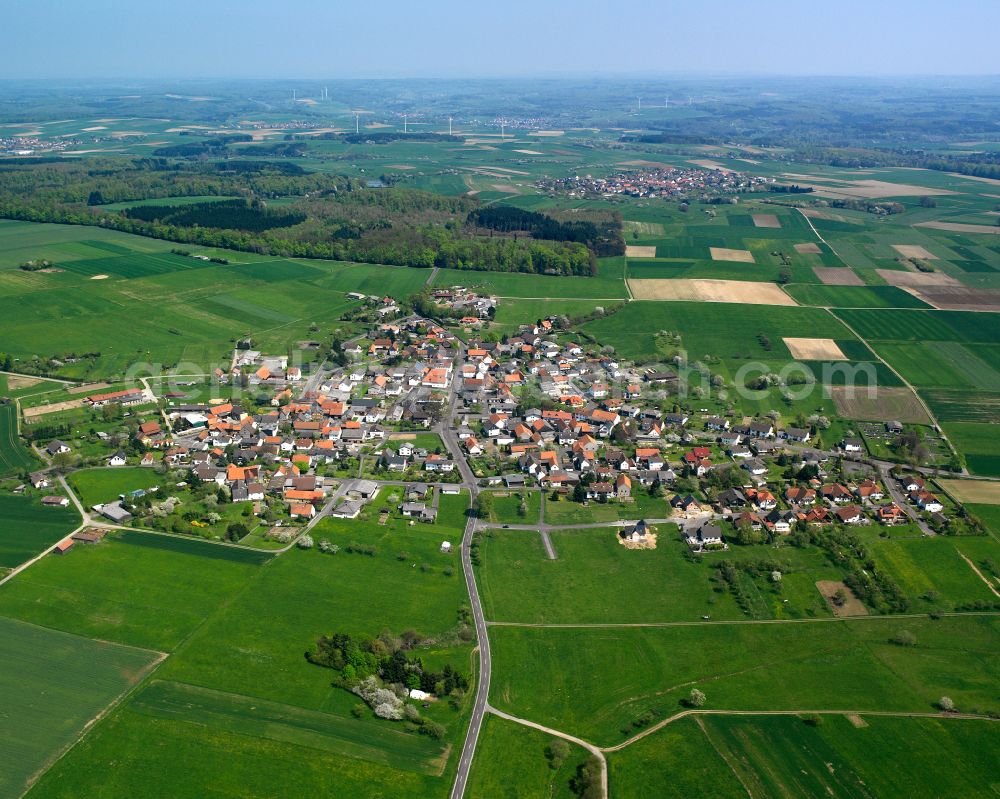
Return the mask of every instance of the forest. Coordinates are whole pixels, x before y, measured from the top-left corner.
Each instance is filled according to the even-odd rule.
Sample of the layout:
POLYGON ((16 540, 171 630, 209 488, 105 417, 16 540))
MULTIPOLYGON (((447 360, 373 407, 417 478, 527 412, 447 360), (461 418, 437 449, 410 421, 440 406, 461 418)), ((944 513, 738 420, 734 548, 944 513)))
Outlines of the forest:
POLYGON ((625 251, 621 215, 617 212, 589 212, 585 217, 579 212, 574 212, 575 219, 560 220, 550 215, 508 206, 489 206, 471 211, 467 219, 472 225, 507 234, 513 234, 515 239, 520 231, 536 238, 558 241, 578 242, 585 245, 600 257, 623 255, 625 251))

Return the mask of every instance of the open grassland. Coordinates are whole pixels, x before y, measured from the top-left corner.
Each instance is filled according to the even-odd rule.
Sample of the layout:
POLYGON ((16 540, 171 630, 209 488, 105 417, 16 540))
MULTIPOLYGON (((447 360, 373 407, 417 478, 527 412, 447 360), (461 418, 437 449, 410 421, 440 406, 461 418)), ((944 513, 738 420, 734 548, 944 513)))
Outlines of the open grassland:
POLYGON ((959 537, 939 536, 933 538, 899 539, 879 539, 869 543, 870 552, 878 565, 894 578, 915 611, 951 610, 978 602, 992 603, 999 598, 968 562, 979 564, 984 561, 1000 562, 1000 544, 991 537, 959 537))
POLYGON ((72 532, 79 525, 80 517, 74 507, 42 506, 38 497, 9 495, 0 495, 0 567, 12 568, 28 560, 72 532))
POLYGON ((0 405, 0 476, 15 473, 25 469, 31 469, 38 464, 37 458, 22 444, 17 433, 17 423, 16 408, 14 404, 0 405))
POLYGON ((640 518, 668 518, 671 512, 665 497, 651 497, 647 492, 637 492, 632 498, 631 502, 614 501, 605 503, 591 502, 585 505, 576 502, 547 500, 545 508, 545 520, 548 525, 570 525, 623 520, 636 520, 640 518))
POLYGON ((587 759, 586 750, 569 743, 570 753, 558 768, 554 768, 545 751, 555 738, 537 730, 488 714, 484 721, 477 745, 475 759, 466 794, 471 799, 520 799, 524 797, 549 797, 553 799, 569 799, 575 795, 570 786, 570 780, 575 776, 577 767, 587 759))
POLYGON ((951 696, 960 708, 1000 711, 995 689, 1000 672, 995 653, 1000 642, 1000 621, 994 617, 950 617, 942 619, 877 619, 776 624, 728 624, 651 628, 557 629, 492 627, 494 675, 491 685, 491 702, 500 709, 601 743, 614 744, 633 732, 632 721, 649 710, 655 720, 674 714, 693 686, 705 691, 712 709, 820 709, 930 711, 942 695, 951 696), (904 628, 915 635, 918 645, 903 648, 889 641, 904 628))
POLYGON ((807 329, 812 335, 838 340, 854 338, 849 331, 827 312, 821 309, 690 302, 663 303, 655 302, 633 302, 625 312, 584 324, 584 329, 600 341, 615 347, 620 356, 642 360, 654 360, 659 354, 655 341, 656 332, 663 330, 681 332, 684 347, 692 361, 710 354, 725 359, 745 354, 758 359, 790 359, 791 355, 779 339, 785 336, 795 336, 807 329), (769 338, 773 348, 769 351, 763 348, 757 338, 762 332, 769 338))
POLYGON ((65 555, 47 557, 0 588, 0 614, 88 637, 165 651, 173 650, 204 621, 206 617, 242 587, 258 570, 254 564, 210 557, 217 550, 232 551, 216 545, 128 531, 121 539, 109 538, 97 545, 77 546, 65 555), (150 539, 194 545, 189 552, 126 543, 150 539))
POLYGON ((719 797, 800 797, 804 799, 864 799, 894 796, 933 799, 944 796, 990 796, 994 779, 994 754, 1000 742, 1000 724, 977 720, 914 718, 822 716, 818 723, 807 723, 807 716, 758 716, 750 717, 706 715, 679 721, 613 755, 609 758, 611 792, 614 797, 685 797, 697 795, 719 797))
POLYGON ((673 524, 657 525, 658 538, 656 550, 629 550, 617 542, 617 528, 554 531, 549 534, 559 559, 547 560, 538 533, 519 531, 496 531, 483 541, 478 578, 487 620, 508 622, 562 624, 585 623, 650 623, 701 620, 706 614, 715 619, 743 619, 748 618, 716 577, 716 565, 721 561, 744 557, 767 557, 782 565, 783 589, 775 592, 774 587, 746 578, 741 586, 753 599, 754 613, 761 618, 794 618, 830 615, 815 585, 816 580, 842 578, 819 551, 787 547, 776 553, 770 548, 752 547, 731 553, 710 553, 699 558, 687 557, 687 548, 673 524))
POLYGON ((3 657, 0 661, 0 703, 4 707, 0 717, 0 796, 12 799, 21 795, 32 780, 84 731, 87 725, 121 694, 138 681, 156 658, 155 653, 87 639, 0 617, 0 638, 3 642, 3 657))

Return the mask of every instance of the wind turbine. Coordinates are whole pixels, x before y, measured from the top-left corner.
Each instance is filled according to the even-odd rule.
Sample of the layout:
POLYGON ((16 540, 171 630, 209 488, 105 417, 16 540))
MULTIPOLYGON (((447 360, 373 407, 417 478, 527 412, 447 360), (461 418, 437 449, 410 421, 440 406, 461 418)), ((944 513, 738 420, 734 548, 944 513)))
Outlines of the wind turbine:
POLYGON ((449 125, 449 136, 453 135, 452 134, 452 118, 450 115, 448 119, 449 125))
POLYGON ((359 114, 355 112, 356 126, 356 134, 359 134, 360 130, 359 123, 359 114))
POLYGON ((407 128, 407 114, 405 113, 403 114, 404 126, 404 134, 408 133, 407 128))
POLYGON ((637 113, 641 113, 641 97, 637 97, 638 102, 637 113))

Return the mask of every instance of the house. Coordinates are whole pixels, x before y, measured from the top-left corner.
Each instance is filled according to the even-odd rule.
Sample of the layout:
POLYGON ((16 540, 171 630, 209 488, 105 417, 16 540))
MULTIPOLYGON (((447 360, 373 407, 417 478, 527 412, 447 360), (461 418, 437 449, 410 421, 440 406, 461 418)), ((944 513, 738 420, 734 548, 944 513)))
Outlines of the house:
POLYGON ((124 451, 119 450, 107 459, 108 466, 115 467, 126 466, 126 457, 124 451))
POLYGON ((863 451, 863 443, 860 438, 852 437, 844 438, 841 443, 841 447, 845 453, 859 453, 863 451))
POLYGON ((944 506, 933 493, 924 490, 911 493, 911 499, 922 510, 931 513, 937 513, 943 510, 944 506))
POLYGON ((42 472, 34 472, 29 475, 29 481, 35 489, 45 488, 50 486, 50 482, 47 475, 42 472))
POLYGON ((47 445, 46 450, 51 457, 59 454, 63 454, 71 452, 71 448, 66 444, 59 440, 53 440, 47 445))
POLYGON ((861 500, 881 500, 884 496, 882 489, 877 483, 869 479, 860 482, 855 489, 855 495, 861 500))
POLYGON ((747 504, 747 500, 744 494, 737 489, 731 488, 725 490, 719 494, 717 501, 720 506, 724 508, 734 508, 743 507, 747 504))
POLYGON ((816 498, 816 489, 796 487, 787 488, 784 494, 786 500, 789 504, 806 506, 815 504, 816 498))
POLYGON ((295 518, 305 518, 310 519, 314 517, 316 513, 316 509, 312 504, 306 503, 297 503, 291 505, 289 509, 290 515, 295 518))
POLYGON ((626 525, 619 533, 619 537, 624 543, 639 544, 643 544, 647 543, 648 537, 653 531, 644 520, 640 520, 632 525, 626 525))
POLYGON ((777 500, 771 492, 765 489, 751 489, 746 490, 747 499, 759 510, 764 511, 772 510, 777 507, 777 500))
POLYGON ((356 494, 361 498, 370 500, 376 496, 379 490, 378 484, 370 480, 358 480, 354 485, 350 492, 356 494))
POLYGON ((811 437, 811 431, 807 428, 789 427, 784 430, 783 435, 786 440, 804 443, 809 441, 811 437))
POLYGON ((120 501, 95 506, 95 508, 100 514, 114 523, 119 524, 123 524, 132 518, 132 514, 123 508, 120 501))
POLYGON ((860 507, 853 505, 850 505, 836 509, 835 515, 840 522, 846 524, 860 524, 864 519, 863 513, 860 507))
POLYGON ((140 466, 145 467, 151 467, 155 465, 155 460, 152 453, 146 452, 140 461, 140 466))
POLYGON ((700 504, 691 494, 685 496, 677 495, 670 500, 671 507, 684 513, 695 513, 701 510, 700 504))
POLYGON ((890 503, 885 505, 880 506, 877 511, 877 517, 879 522, 884 525, 890 526, 907 523, 907 514, 895 503, 890 503))
POLYGON ((853 493, 841 484, 822 485, 821 492, 822 496, 829 501, 835 504, 845 504, 853 501, 854 497, 853 493))
POLYGON ((615 482, 615 490, 616 496, 620 499, 631 497, 632 484, 630 478, 624 474, 619 474, 615 482))
POLYGON ((344 502, 331 512, 331 516, 335 518, 350 519, 356 518, 360 513, 363 508, 365 503, 360 500, 349 500, 344 502))
POLYGON ((707 523, 695 528, 689 528, 685 535, 685 539, 690 548, 695 551, 701 551, 707 548, 716 548, 724 546, 724 542, 721 527, 712 523, 707 523))
POLYGON ((768 466, 761 460, 757 458, 752 458, 743 462, 742 467, 752 475, 760 476, 768 473, 768 466))
POLYGON ((54 506, 65 507, 69 505, 69 500, 67 497, 55 495, 47 496, 42 498, 42 504, 46 506, 54 506))

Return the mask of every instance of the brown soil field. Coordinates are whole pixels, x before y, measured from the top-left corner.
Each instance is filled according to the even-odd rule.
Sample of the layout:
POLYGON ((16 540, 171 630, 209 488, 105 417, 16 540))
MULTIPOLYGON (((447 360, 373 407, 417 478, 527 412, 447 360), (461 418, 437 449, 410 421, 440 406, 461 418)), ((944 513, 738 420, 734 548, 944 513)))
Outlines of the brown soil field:
POLYGON ((728 173, 734 171, 715 161, 704 159, 700 159, 698 160, 691 160, 688 162, 703 169, 716 170, 728 173))
POLYGON ((783 340, 795 360, 829 361, 848 360, 841 349, 833 339, 785 337, 783 340))
POLYGON ((508 184, 492 184, 492 188, 496 191, 509 194, 520 194, 520 192, 517 188, 512 185, 508 184))
POLYGON ((51 413, 78 408, 84 406, 84 399, 72 400, 29 408, 25 408, 23 412, 25 419, 29 419, 45 415, 51 413))
POLYGON ((914 227, 922 227, 953 232, 972 233, 978 233, 990 235, 1000 235, 1000 226, 993 226, 969 224, 929 221, 915 224, 914 227))
POLYGON ((891 245, 900 255, 906 258, 915 258, 929 260, 937 260, 937 256, 927 250, 923 246, 917 245, 909 245, 902 244, 898 245, 891 245))
POLYGON ((656 258, 656 246, 626 245, 626 250, 625 254, 627 258, 656 258))
POLYGON ((387 166, 387 168, 402 170, 411 170, 416 168, 411 165, 405 164, 392 164, 387 166))
POLYGON ((803 243, 795 244, 794 248, 798 254, 820 254, 821 250, 817 244, 812 242, 803 243))
POLYGON ((1000 290, 994 289, 979 289, 960 286, 945 285, 947 286, 908 288, 909 292, 918 298, 940 310, 958 310, 992 312, 1000 311, 1000 290))
POLYGON ((864 282, 852 269, 843 267, 813 267, 814 273, 821 282, 827 285, 858 286, 863 286, 864 282))
POLYGON ((803 209, 799 208, 800 212, 807 217, 814 218, 824 219, 832 221, 848 222, 851 221, 841 215, 826 211, 815 209, 803 209))
POLYGON ((7 385, 9 390, 14 391, 28 388, 43 382, 42 378, 28 376, 12 375, 7 375, 7 385))
POLYGON ((977 181, 993 185, 1000 186, 1000 180, 991 178, 965 175, 957 173, 948 173, 950 176, 975 181, 977 181))
POLYGON ((839 415, 849 419, 861 421, 883 421, 894 420, 903 423, 926 424, 930 421, 924 409, 912 391, 902 387, 879 387, 875 397, 869 397, 867 390, 861 389, 852 393, 848 386, 833 386, 830 391, 839 415))
POLYGON ((543 153, 538 151, 525 149, 516 149, 512 151, 515 152, 530 155, 543 155, 543 153))
POLYGON ((104 382, 100 382, 98 383, 91 383, 67 388, 67 393, 74 394, 79 394, 83 393, 88 394, 96 392, 105 389, 110 388, 111 384, 104 382))
POLYGON ((946 492, 959 502, 963 503, 986 504, 1000 504, 1000 482, 977 480, 942 479, 937 482, 946 492))
POLYGON ((827 183, 799 183, 804 187, 814 188, 814 195, 824 197, 874 199, 886 197, 954 195, 958 192, 914 185, 893 183, 871 179, 852 181, 831 181, 827 183))
POLYGON ((782 228, 780 221, 776 215, 772 214, 753 214, 752 216, 755 226, 759 228, 782 228))
POLYGON ((747 250, 734 249, 726 248, 710 247, 711 256, 713 260, 720 261, 730 261, 748 263, 756 263, 751 251, 747 250))
POLYGON ((960 282, 948 275, 941 272, 928 273, 911 271, 884 269, 877 269, 876 272, 891 285, 899 287, 910 287, 921 288, 929 286, 961 286, 960 282))
POLYGON ((638 300, 686 301, 720 302, 748 304, 794 306, 796 302, 777 285, 763 282, 702 279, 635 279, 628 281, 633 297, 638 300))
POLYGON ((826 600, 835 617, 859 616, 868 615, 868 610, 864 605, 842 581, 816 581, 816 587, 826 600), (845 602, 839 608, 833 601, 833 595, 842 590, 846 596, 845 602))

